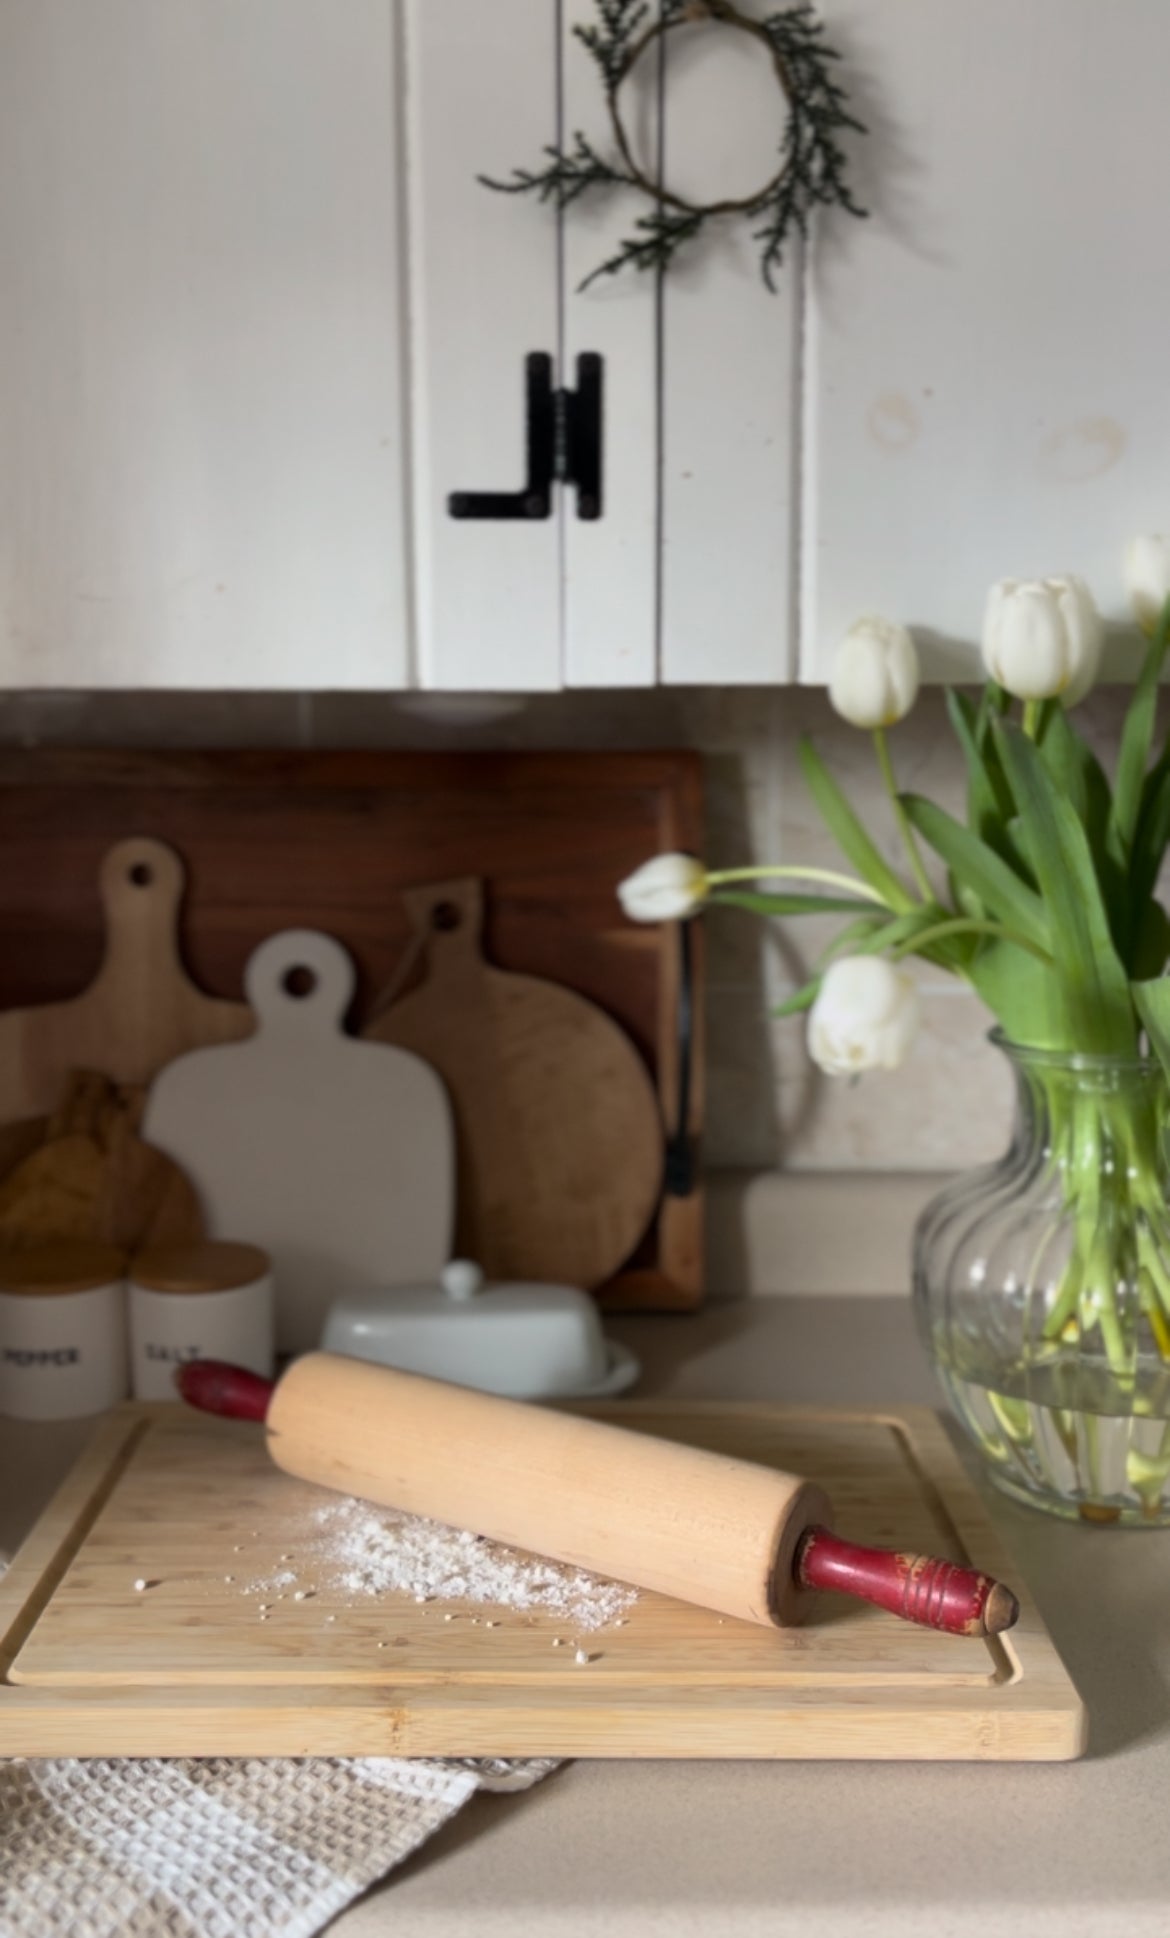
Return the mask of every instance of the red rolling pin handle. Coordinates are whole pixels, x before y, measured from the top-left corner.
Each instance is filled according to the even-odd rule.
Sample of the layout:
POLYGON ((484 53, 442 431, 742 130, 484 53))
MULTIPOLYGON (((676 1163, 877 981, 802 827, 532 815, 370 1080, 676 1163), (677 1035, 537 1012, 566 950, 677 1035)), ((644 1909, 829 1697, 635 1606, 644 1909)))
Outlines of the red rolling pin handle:
POLYGON ((797 1579, 807 1588, 839 1592, 868 1601, 908 1621, 958 1635, 981 1636, 1009 1629, 1019 1616, 1019 1605, 1011 1591, 993 1578, 941 1558, 866 1547, 842 1539, 823 1528, 811 1528, 802 1540, 795 1561, 797 1579))
MULTIPOLYGON (((860 1546, 817 1526, 809 1530, 798 1547, 794 1567, 797 1580, 806 1588, 836 1592, 872 1603, 903 1619, 954 1634, 980 1636, 1009 1629, 1018 1617, 1018 1603, 1010 1590, 992 1578, 946 1560, 860 1546)), ((174 1381, 182 1398, 194 1407, 225 1417, 264 1421, 275 1383, 224 1361, 190 1361, 176 1369, 174 1381)))
POLYGON ((227 1362, 207 1359, 188 1361, 177 1368, 173 1376, 175 1385, 184 1401, 200 1410, 224 1417, 260 1421, 265 1421, 275 1382, 227 1362))

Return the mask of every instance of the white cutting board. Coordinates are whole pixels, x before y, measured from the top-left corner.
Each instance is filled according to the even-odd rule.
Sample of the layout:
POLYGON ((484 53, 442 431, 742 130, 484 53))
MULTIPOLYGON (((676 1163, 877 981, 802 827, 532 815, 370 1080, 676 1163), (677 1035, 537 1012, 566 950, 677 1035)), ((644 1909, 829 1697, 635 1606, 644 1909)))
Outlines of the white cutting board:
POLYGON ((450 1256, 454 1213, 454 1148, 451 1115, 443 1085, 430 1067, 413 1053, 347 1038, 340 1027, 354 988, 353 964, 341 944, 314 930, 288 930, 268 939, 253 953, 246 970, 245 991, 257 1018, 257 1033, 243 1043, 192 1052, 167 1065, 151 1088, 142 1135, 180 1163, 199 1194, 211 1236, 257 1242, 274 1258, 278 1349, 296 1352, 317 1344, 328 1305, 341 1290, 360 1284, 434 1283, 450 1256), (313 984, 306 994, 293 994, 287 982, 296 970, 313 984))

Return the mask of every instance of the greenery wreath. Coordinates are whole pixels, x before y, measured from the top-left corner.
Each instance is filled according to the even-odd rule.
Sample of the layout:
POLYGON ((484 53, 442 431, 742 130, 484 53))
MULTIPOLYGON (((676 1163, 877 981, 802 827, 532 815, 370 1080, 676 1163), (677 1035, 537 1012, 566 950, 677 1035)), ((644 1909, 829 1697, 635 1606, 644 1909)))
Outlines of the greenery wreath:
POLYGON ((838 140, 843 130, 866 131, 847 110, 847 93, 833 81, 830 64, 840 57, 828 43, 810 0, 803 0, 763 19, 750 18, 728 0, 662 0, 651 20, 651 0, 596 0, 599 24, 573 28, 599 68, 618 157, 607 160, 579 130, 571 148, 546 147, 547 165, 539 169, 516 168, 506 182, 479 175, 482 185, 504 193, 532 193, 564 210, 589 190, 617 186, 634 187, 654 201, 654 210, 634 220, 634 232, 584 279, 580 288, 626 267, 667 269, 679 248, 694 239, 709 219, 735 214, 760 223, 752 232, 761 245, 761 269, 766 286, 773 291, 785 244, 793 230, 805 235, 809 213, 817 205, 835 205, 860 218, 867 213, 854 200, 845 177, 845 157, 838 140), (640 58, 674 29, 700 21, 720 25, 752 36, 766 45, 788 111, 778 169, 762 187, 747 197, 700 204, 689 202, 648 177, 636 161, 622 118, 618 92, 640 58))

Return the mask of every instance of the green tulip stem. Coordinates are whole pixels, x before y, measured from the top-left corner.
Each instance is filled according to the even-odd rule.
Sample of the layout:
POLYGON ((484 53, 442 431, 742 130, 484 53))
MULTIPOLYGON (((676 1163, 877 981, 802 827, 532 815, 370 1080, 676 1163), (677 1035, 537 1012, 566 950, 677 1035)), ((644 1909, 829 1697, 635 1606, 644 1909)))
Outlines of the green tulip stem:
POLYGON ((880 771, 901 835, 913 876, 924 901, 929 902, 937 899, 917 846, 912 828, 901 798, 894 773, 885 728, 873 728, 873 740, 880 771))
POLYGON ((705 875, 707 888, 733 882, 766 879, 784 879, 808 881, 841 889, 884 908, 888 907, 884 897, 867 884, 853 877, 832 870, 804 866, 771 864, 769 865, 710 871, 705 875))
POLYGON ((1038 734, 1043 703, 1040 699, 1026 699, 1023 708, 1022 729, 1029 739, 1035 742, 1038 734))
POLYGON ((1137 1230, 1138 1255, 1140 1260, 1139 1289, 1143 1308, 1160 1355, 1164 1363, 1170 1362, 1170 1287, 1165 1268, 1148 1230, 1140 1223, 1137 1230))
POLYGON ((1170 1262, 1163 1152, 1166 1127, 1164 1101, 1104 1089, 1082 1089, 1085 1079, 1062 1073, 1036 1072, 1033 1080, 1048 1121, 1046 1173, 1070 1219, 1071 1248, 1050 1289, 1044 1285, 1045 1260, 1050 1256, 1051 1229, 1039 1236, 1024 1290, 1027 1297, 1043 1299, 1048 1307, 1039 1342, 1038 1362, 1065 1344, 1101 1354, 1120 1391, 1134 1391, 1141 1351, 1139 1336, 1143 1321, 1162 1365, 1170 1365, 1170 1262))
POLYGON ((1139 614, 1135 615, 1139 629, 1151 642, 1163 628, 1170 630, 1170 595, 1168 595, 1158 613, 1152 617, 1144 617, 1139 614))
POLYGON ((907 955, 921 952, 938 940, 965 933, 984 935, 1006 941, 1029 952, 1048 968, 1053 968, 1052 956, 1038 945, 995 921, 977 918, 955 917, 941 922, 923 931, 918 931, 906 942, 891 949, 889 953, 892 960, 897 960, 907 955))

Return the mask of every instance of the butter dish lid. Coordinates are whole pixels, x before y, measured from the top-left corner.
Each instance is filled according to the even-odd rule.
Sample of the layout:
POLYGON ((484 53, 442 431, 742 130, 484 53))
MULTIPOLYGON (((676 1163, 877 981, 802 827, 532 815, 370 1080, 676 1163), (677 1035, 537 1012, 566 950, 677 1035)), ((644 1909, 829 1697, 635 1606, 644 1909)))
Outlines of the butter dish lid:
POLYGON ((323 1349, 515 1398, 598 1397, 622 1391, 638 1376, 639 1364, 627 1350, 604 1336, 595 1302, 586 1294, 566 1285, 517 1282, 486 1284, 478 1267, 469 1260, 453 1260, 444 1268, 438 1285, 354 1289, 340 1296, 329 1309, 321 1341, 323 1349))

